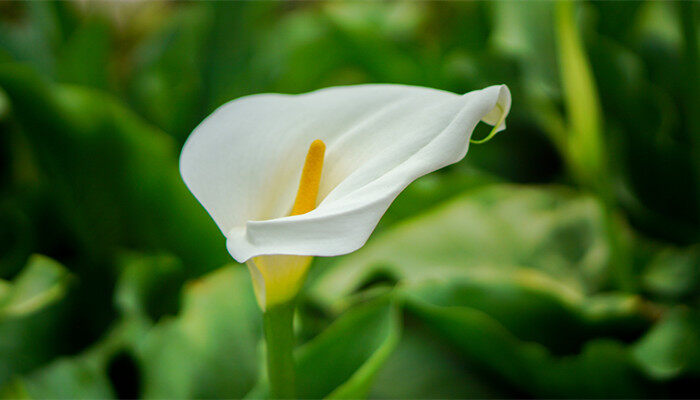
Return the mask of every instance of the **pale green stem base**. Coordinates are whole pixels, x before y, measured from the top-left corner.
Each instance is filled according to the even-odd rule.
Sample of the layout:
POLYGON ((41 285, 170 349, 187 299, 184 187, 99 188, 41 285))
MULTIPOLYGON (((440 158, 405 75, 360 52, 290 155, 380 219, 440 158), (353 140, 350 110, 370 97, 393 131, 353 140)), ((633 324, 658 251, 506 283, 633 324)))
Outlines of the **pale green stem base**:
POLYGON ((295 397, 295 366, 293 356, 293 351, 295 342, 293 330, 294 300, 284 304, 273 306, 264 313, 264 331, 267 348, 267 368, 270 392, 270 397, 274 399, 291 399, 295 397))

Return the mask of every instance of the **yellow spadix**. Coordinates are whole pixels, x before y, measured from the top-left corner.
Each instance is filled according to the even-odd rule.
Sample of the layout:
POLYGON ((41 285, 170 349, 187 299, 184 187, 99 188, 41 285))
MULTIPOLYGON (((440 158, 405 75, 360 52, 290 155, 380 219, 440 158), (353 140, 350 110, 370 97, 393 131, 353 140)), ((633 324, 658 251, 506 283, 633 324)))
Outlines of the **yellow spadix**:
MULTIPOLYGON (((247 262, 254 279, 256 296, 261 307, 264 310, 275 305, 284 303, 292 299, 300 289, 309 266, 313 257, 309 256, 281 255, 266 255, 253 258, 247 262)), ((317 139, 311 143, 306 156, 295 200, 290 215, 302 215, 315 209, 322 172, 326 147, 323 141, 317 139)))

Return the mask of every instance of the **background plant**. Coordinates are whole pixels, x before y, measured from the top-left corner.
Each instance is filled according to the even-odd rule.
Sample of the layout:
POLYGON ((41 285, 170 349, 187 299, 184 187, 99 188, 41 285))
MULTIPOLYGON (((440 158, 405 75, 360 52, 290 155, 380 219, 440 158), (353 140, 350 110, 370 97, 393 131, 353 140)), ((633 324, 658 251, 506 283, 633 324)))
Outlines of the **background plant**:
POLYGON ((316 258, 299 312, 298 384, 304 397, 696 397, 700 363, 699 291, 700 263, 700 149, 697 3, 696 2, 535 2, 333 2, 99 3, 33 2, 0 3, 0 297, 0 393, 6 397, 252 397, 266 395, 260 346, 261 322, 246 270, 231 263, 216 227, 180 182, 176 161, 181 144, 194 126, 217 106, 239 96, 261 92, 299 93, 330 85, 387 82, 430 86, 460 93, 505 81, 515 97, 506 132, 483 146, 473 146, 466 161, 420 179, 398 198, 365 248, 336 260, 316 258))

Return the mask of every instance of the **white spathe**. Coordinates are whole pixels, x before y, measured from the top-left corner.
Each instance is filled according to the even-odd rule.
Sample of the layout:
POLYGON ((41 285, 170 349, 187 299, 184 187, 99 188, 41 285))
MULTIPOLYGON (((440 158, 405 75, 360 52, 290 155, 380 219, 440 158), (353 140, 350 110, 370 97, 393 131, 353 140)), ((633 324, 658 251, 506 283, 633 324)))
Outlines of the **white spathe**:
POLYGON ((226 237, 228 251, 239 263, 263 255, 335 256, 352 252, 363 245, 390 204, 405 187, 417 178, 462 159, 467 151, 472 132, 479 121, 505 128, 505 117, 510 110, 511 96, 506 85, 494 86, 460 95, 435 89, 391 84, 371 84, 328 88, 300 95, 262 94, 244 97, 222 105, 196 128, 185 143, 180 159, 180 169, 184 182, 209 213, 226 237), (290 216, 307 150, 316 138, 326 143, 326 153, 316 208, 306 214, 290 216))

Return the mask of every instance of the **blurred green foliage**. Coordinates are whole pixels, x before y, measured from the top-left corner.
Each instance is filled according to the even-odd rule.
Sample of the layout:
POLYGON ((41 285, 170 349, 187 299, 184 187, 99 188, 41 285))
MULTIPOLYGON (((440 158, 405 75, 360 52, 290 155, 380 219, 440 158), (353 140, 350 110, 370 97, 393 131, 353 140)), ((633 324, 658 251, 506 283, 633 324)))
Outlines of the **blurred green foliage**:
POLYGON ((700 7, 694 2, 298 2, 12 2, 0 3, 0 396, 12 398, 258 398, 267 395, 260 318, 246 268, 232 264, 217 228, 180 181, 177 164, 178 150, 194 126, 224 101, 258 92, 299 93, 331 85, 384 82, 424 85, 461 93, 493 84, 508 83, 514 98, 507 131, 484 146, 473 146, 465 161, 416 181, 394 203, 366 247, 346 257, 316 259, 297 314, 299 394, 309 398, 697 397, 700 374, 700 111, 698 47, 700 7))

